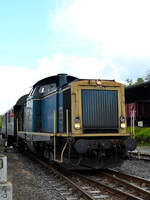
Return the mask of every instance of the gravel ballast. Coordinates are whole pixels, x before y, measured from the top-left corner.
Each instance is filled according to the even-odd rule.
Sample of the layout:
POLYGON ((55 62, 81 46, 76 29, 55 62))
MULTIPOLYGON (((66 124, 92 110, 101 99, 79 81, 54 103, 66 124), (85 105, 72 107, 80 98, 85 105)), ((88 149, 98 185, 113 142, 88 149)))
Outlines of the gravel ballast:
MULTIPOLYGON (((13 188, 13 200, 62 200, 64 199, 60 192, 57 189, 58 180, 52 175, 45 168, 33 161, 29 158, 27 156, 23 155, 20 153, 3 153, 7 156, 8 160, 8 181, 12 182, 13 188)), ((128 174, 142 177, 150 180, 150 162, 146 162, 138 160, 126 160, 122 165, 122 166, 116 169, 120 171, 128 174)))
MULTIPOLYGON (((150 180, 150 162, 148 161, 136 160, 132 159, 134 160, 128 160, 124 161, 124 162, 121 167, 120 167, 117 169, 124 173, 127 173, 131 175, 139 176, 143 178, 148 179, 150 180)), ((135 152, 139 151, 143 153, 150 154, 150 147, 146 146, 142 147, 138 147, 135 151, 135 152)))
POLYGON ((13 185, 13 200, 60 200, 64 200, 63 199, 56 189, 54 184, 57 184, 57 180, 51 175, 49 173, 47 174, 46 170, 40 166, 36 163, 25 156, 19 153, 5 153, 8 159, 8 181, 10 181, 13 185))
POLYGON ((122 166, 116 169, 124 173, 126 173, 132 175, 138 176, 143 178, 148 179, 150 180, 150 162, 139 160, 127 160, 121 165, 122 166))

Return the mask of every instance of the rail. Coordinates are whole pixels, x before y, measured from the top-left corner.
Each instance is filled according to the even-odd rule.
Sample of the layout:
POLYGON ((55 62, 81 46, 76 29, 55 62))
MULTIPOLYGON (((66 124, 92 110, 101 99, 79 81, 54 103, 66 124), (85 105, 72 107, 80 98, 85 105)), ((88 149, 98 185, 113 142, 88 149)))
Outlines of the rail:
MULTIPOLYGON (((30 153, 29 155, 28 153, 28 156, 36 161, 46 168, 49 169, 49 173, 54 175, 55 177, 55 178, 59 179, 59 183, 63 180, 62 186, 65 187, 63 186, 67 185, 72 188, 72 189, 76 191, 77 192, 73 192, 73 195, 71 191, 72 190, 65 191, 65 193, 63 194, 67 195, 66 199, 69 199, 70 196, 74 196, 75 193, 76 195, 76 197, 71 197, 71 199, 75 199, 77 200, 82 198, 84 200, 94 200, 94 198, 83 189, 82 190, 82 186, 81 188, 78 183, 74 183, 69 177, 64 174, 66 173, 64 173, 59 170, 58 171, 58 166, 57 166, 54 164, 48 164, 45 162, 41 160, 34 155, 30 153)), ((59 193, 61 190, 61 186, 60 184, 60 188, 59 193)))
POLYGON ((146 153, 143 153, 139 151, 137 152, 129 152, 130 158, 134 158, 139 160, 150 161, 150 154, 146 153))
POLYGON ((110 170, 107 170, 103 172, 97 172, 91 175, 83 175, 83 172, 80 172, 80 174, 75 172, 71 172, 62 168, 57 165, 53 164, 52 165, 44 162, 38 159, 39 158, 33 158, 35 159, 43 166, 47 168, 47 170, 48 168, 50 173, 54 174, 54 176, 60 180, 61 180, 65 181, 61 184, 59 191, 63 190, 64 186, 67 185, 72 188, 65 191, 63 194, 68 195, 66 199, 89 199, 93 200, 100 199, 110 199, 115 200, 120 199, 137 200, 150 199, 150 181, 146 180, 148 182, 144 182, 145 179, 141 179, 138 177, 132 177, 132 183, 131 180, 131 176, 129 180, 129 175, 123 174, 119 172, 110 170), (76 194, 76 197, 68 197, 72 195, 71 191, 75 190, 74 194, 76 194), (139 181, 134 181, 137 180, 139 181))

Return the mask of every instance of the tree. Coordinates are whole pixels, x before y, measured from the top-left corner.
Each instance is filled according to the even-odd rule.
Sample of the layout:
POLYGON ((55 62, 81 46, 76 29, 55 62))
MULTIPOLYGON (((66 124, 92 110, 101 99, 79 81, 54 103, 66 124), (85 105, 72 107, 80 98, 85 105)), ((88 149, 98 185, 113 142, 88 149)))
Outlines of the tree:
POLYGON ((129 86, 133 85, 133 83, 132 79, 127 78, 126 80, 127 86, 129 86))
POLYGON ((138 78, 137 78, 136 82, 133 84, 137 85, 143 83, 144 83, 144 79, 140 77, 138 78))

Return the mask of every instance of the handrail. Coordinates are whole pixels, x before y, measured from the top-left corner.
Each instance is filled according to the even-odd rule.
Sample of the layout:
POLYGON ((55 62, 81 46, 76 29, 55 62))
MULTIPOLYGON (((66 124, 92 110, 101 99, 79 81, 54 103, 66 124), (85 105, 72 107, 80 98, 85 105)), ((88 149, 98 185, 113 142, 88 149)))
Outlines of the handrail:
MULTIPOLYGON (((55 110, 54 112, 54 161, 56 161, 62 163, 64 161, 64 157, 62 156, 64 156, 64 152, 66 148, 68 143, 66 142, 61 152, 61 154, 60 158, 61 156, 60 160, 57 160, 56 157, 56 126, 55 122, 56 124, 55 119, 55 110)), ((68 124, 69 120, 68 109, 66 109, 66 133, 68 138, 69 134, 69 122, 68 124)))

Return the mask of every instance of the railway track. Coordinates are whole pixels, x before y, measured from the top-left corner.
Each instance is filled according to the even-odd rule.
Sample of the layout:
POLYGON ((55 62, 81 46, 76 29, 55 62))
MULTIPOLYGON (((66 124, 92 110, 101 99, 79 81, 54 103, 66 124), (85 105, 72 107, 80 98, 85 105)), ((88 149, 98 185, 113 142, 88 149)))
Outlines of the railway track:
POLYGON ((110 170, 110 169, 103 172, 102 171, 102 176, 108 179, 112 180, 113 185, 114 184, 117 184, 118 188, 124 191, 124 190, 131 194, 135 195, 136 196, 141 198, 139 199, 150 199, 150 181, 146 179, 140 178, 142 177, 133 176, 126 174, 113 170, 110 170))
POLYGON ((43 166, 48 169, 49 169, 49 173, 54 176, 57 180, 57 183, 55 183, 56 190, 61 194, 64 199, 69 200, 103 200, 101 199, 110 200, 114 200, 121 199, 128 200, 140 200, 144 199, 149 200, 150 198, 150 181, 138 177, 132 176, 118 172, 119 171, 110 170, 106 170, 102 172, 98 172, 90 174, 72 172, 63 169, 54 164, 51 165, 44 162, 35 157, 31 157, 43 166))
POLYGON ((150 154, 146 153, 136 152, 129 152, 130 158, 133 158, 146 161, 150 161, 150 154))
POLYGON ((150 180, 145 179, 140 177, 127 174, 125 174, 121 172, 115 170, 109 169, 108 170, 107 168, 106 173, 110 173, 109 174, 117 177, 127 181, 131 183, 139 186, 140 187, 144 187, 142 188, 149 190, 150 192, 150 180))

